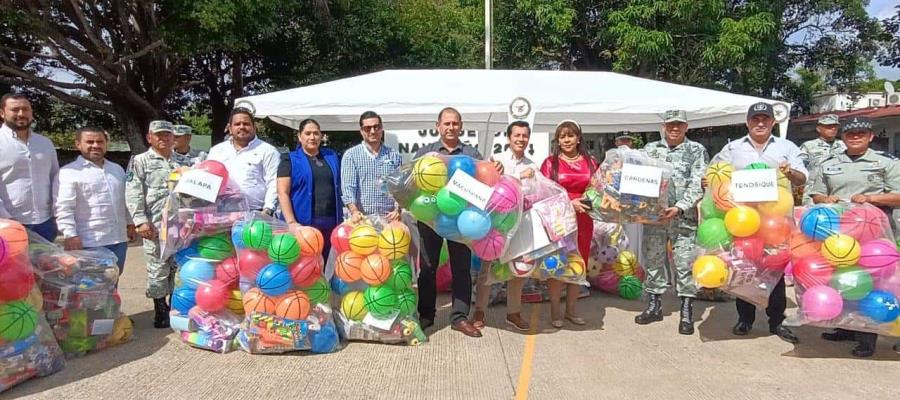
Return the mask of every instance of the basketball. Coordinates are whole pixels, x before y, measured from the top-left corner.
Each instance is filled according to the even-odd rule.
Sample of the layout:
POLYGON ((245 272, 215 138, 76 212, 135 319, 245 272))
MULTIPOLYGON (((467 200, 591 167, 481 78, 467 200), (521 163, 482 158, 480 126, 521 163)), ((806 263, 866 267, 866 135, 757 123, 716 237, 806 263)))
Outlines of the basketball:
POLYGON ((26 254, 28 249, 28 235, 24 226, 18 222, 6 219, 0 219, 0 236, 6 243, 7 257, 13 257, 22 254, 26 254))
POLYGON ((275 297, 279 296, 283 294, 292 287, 292 282, 291 275, 285 266, 279 264, 273 263, 262 268, 259 273, 256 280, 256 286, 264 293, 268 296, 275 297))
POLYGON ((375 286, 380 285, 387 281, 391 274, 392 268, 389 260, 385 257, 379 254, 369 254, 363 261, 360 266, 361 279, 367 283, 367 284, 375 286))
POLYGON ((722 211, 727 211, 734 207, 734 204, 730 189, 728 184, 722 184, 716 185, 710 187, 712 195, 713 202, 716 208, 722 211))
POLYGON ((845 234, 850 235, 862 243, 872 240, 890 236, 890 222, 884 212, 874 207, 864 206, 859 206, 851 209, 843 213, 840 217, 840 231, 845 234))
POLYGON ((249 315, 255 312, 259 313, 274 314, 276 307, 276 305, 273 299, 267 296, 257 288, 253 288, 244 293, 242 297, 245 314, 249 315))
POLYGON ((438 210, 445 214, 453 216, 457 215, 465 209, 468 204, 468 202, 461 197, 451 192, 448 187, 444 187, 437 192, 435 198, 438 210))
POLYGON ((412 267, 404 260, 393 261, 392 272, 389 278, 385 283, 386 286, 398 291, 411 287, 413 278, 413 274, 412 267))
POLYGON ((307 295, 311 304, 328 304, 330 297, 330 289, 328 284, 324 278, 320 278, 311 285, 303 290, 307 295))
POLYGON ((345 294, 341 302, 341 312, 347 319, 355 321, 361 321, 367 314, 363 292, 357 291, 351 291, 345 294))
POLYGON ((361 265, 365 257, 357 254, 352 251, 345 251, 338 256, 336 260, 335 273, 338 278, 347 283, 352 283, 358 281, 361 277, 361 265))
POLYGON ((341 253, 350 250, 350 244, 349 242, 352 226, 345 222, 339 225, 333 229, 330 238, 332 249, 338 253, 341 253))
POLYGON ((314 256, 310 257, 301 257, 296 263, 290 267, 291 278, 294 286, 298 288, 305 288, 311 285, 322 276, 322 268, 319 256, 314 256))
POLYGON ((613 266, 613 270, 620 276, 630 276, 634 275, 635 269, 637 266, 637 259, 635 255, 630 251, 626 250, 622 250, 619 254, 613 266))
POLYGON ((402 223, 391 223, 384 228, 379 236, 378 244, 379 252, 390 260, 394 260, 402 258, 408 254, 411 237, 407 228, 402 223))
POLYGON ((215 312, 225 307, 227 303, 229 293, 228 286, 225 282, 214 279, 210 281, 202 283, 197 289, 195 295, 196 304, 201 309, 208 312, 215 312))
POLYGON ((872 274, 885 278, 894 274, 897 262, 900 261, 900 257, 895 244, 887 240, 880 239, 862 243, 860 257, 858 262, 860 266, 877 271, 872 274))
POLYGON ((832 235, 839 232, 839 224, 840 220, 837 212, 830 208, 821 206, 816 206, 809 209, 802 214, 799 224, 801 231, 807 236, 817 240, 823 240, 832 235))
POLYGON ((206 261, 195 259, 191 259, 179 268, 178 275, 184 285, 193 289, 197 288, 199 284, 212 280, 216 276, 216 271, 214 265, 206 261))
POLYGON ((795 260, 810 255, 820 253, 822 243, 813 239, 798 231, 795 231, 791 236, 789 242, 792 258, 795 260))
POLYGON ((621 297, 630 300, 638 299, 642 293, 643 287, 641 281, 637 277, 633 276, 624 276, 619 280, 618 285, 618 292, 621 297))
POLYGON ((760 215, 755 209, 750 207, 739 205, 727 211, 724 220, 725 226, 729 233, 736 237, 747 237, 756 233, 760 226, 760 215))
POLYGON ((245 250, 238 253, 238 266, 241 276, 250 280, 255 280, 260 269, 272 262, 265 253, 257 251, 245 250))
POLYGON ((492 212, 509 212, 514 210, 518 207, 521 196, 520 186, 517 180, 508 176, 503 176, 500 180, 494 187, 494 191, 488 201, 486 210, 492 212))
POLYGON ((445 186, 448 180, 448 172, 447 165, 438 157, 426 155, 415 162, 412 173, 416 186, 423 192, 433 194, 445 186))
POLYGON ((366 289, 364 293, 364 298, 366 309, 372 314, 377 317, 386 317, 398 309, 398 304, 399 300, 396 292, 392 289, 382 286, 374 286, 366 289))
POLYGON ((38 319, 38 313, 32 306, 23 301, 13 301, 4 304, 0 304, 0 338, 8 342, 15 342, 27 338, 34 332, 38 319))
POLYGON ((354 252, 360 255, 368 255, 374 253, 377 248, 379 235, 373 226, 369 225, 361 225, 354 228, 351 232, 349 241, 350 249, 354 252))
POLYGON ((316 228, 309 226, 301 226, 296 234, 296 238, 299 242, 302 256, 310 256, 319 255, 322 253, 324 245, 324 239, 322 233, 316 228))
POLYGON ((233 254, 234 248, 230 240, 226 234, 220 234, 218 235, 206 236, 199 239, 197 247, 200 257, 210 260, 216 261, 220 261, 225 259, 233 254))
POLYGON ((240 275, 237 263, 234 257, 229 257, 220 262, 216 267, 215 278, 224 282, 230 286, 236 285, 240 275))
POLYGON ((730 183, 731 176, 735 169, 729 162, 717 162, 709 165, 706 170, 705 177, 709 186, 715 186, 730 183))
POLYGON ((285 265, 288 265, 296 261, 301 252, 300 245, 294 235, 288 233, 275 235, 272 239, 268 249, 268 253, 269 257, 273 262, 285 265))
POLYGON ((858 262, 861 252, 861 247, 857 241, 851 236, 843 234, 835 234, 826 238, 821 248, 822 255, 828 260, 837 266, 842 267, 854 265, 858 262))
POLYGON ((273 235, 271 226, 267 222, 260 220, 256 220, 249 224, 245 224, 243 229, 242 236, 243 242, 245 246, 252 249, 263 250, 268 249, 270 243, 273 235))
POLYGON ((705 288, 717 288, 724 285, 728 276, 728 268, 722 259, 714 255, 704 255, 697 258, 692 267, 692 274, 698 286, 705 288))
POLYGON ((171 303, 171 307, 182 315, 187 315, 190 309, 196 305, 196 290, 189 287, 182 286, 175 289, 172 294, 171 303))
POLYGON ((472 244, 472 249, 475 255, 479 258, 486 261, 492 261, 499 258, 506 244, 506 238, 495 229, 491 229, 486 236, 479 240, 474 241, 472 244))
POLYGON ((293 320, 303 320, 308 316, 310 309, 310 300, 305 292, 293 290, 289 290, 288 292, 275 300, 275 307, 274 314, 280 317, 293 320))
POLYGON ((409 289, 405 289, 401 291, 397 291, 398 304, 398 308, 400 312, 400 315, 410 315, 414 314, 417 310, 418 296, 413 290, 409 289))
POLYGON ((242 301, 243 297, 240 290, 230 290, 229 293, 226 305, 229 311, 239 316, 243 316, 244 314, 243 302, 242 301))

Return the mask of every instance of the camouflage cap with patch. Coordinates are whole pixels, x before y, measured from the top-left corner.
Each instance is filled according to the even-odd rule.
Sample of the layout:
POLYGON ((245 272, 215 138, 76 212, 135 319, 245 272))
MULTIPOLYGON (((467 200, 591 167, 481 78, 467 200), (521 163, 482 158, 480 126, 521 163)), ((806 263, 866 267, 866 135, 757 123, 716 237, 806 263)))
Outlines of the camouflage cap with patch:
POLYGON ((839 117, 835 114, 827 114, 820 116, 817 121, 817 124, 822 125, 838 125, 840 124, 839 117))
POLYGON ((190 126, 184 125, 174 125, 174 135, 177 136, 189 135, 192 134, 192 129, 190 126))
POLYGON ((664 115, 664 123, 677 122, 688 122, 685 110, 667 110, 664 115))
POLYGON ((153 120, 149 125, 149 129, 150 133, 155 133, 167 131, 173 133, 175 132, 174 126, 171 122, 162 120, 153 120))

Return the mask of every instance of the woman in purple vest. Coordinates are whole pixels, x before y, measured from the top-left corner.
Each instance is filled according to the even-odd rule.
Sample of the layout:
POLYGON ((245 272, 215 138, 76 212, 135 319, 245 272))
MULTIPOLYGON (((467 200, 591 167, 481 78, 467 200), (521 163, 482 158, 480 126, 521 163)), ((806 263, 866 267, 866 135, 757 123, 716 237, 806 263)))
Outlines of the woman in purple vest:
POLYGON ((330 235, 335 226, 343 221, 340 187, 340 158, 332 149, 320 148, 323 137, 319 124, 314 119, 305 119, 300 124, 297 136, 299 144, 296 150, 282 156, 278 172, 277 185, 278 197, 284 220, 291 225, 297 224, 315 227, 321 231, 324 237, 323 257, 327 259, 330 249, 330 235))

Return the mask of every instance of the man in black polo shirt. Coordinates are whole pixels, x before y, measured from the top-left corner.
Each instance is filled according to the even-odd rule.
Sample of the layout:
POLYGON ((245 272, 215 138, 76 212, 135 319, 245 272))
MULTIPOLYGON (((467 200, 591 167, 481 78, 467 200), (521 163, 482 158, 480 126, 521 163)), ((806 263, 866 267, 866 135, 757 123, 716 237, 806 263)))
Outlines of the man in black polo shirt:
MULTIPOLYGON (((471 251, 465 244, 447 240, 450 265, 452 273, 452 297, 451 328, 471 337, 482 337, 481 331, 468 321, 472 294, 472 283, 470 270, 471 262, 471 251)), ((419 296, 418 308, 422 329, 433 325, 436 311, 436 275, 443 239, 424 223, 419 222, 418 226, 425 258, 418 280, 419 296)), ((420 148, 415 155, 416 159, 428 153, 434 152, 444 155, 466 155, 480 161, 483 157, 476 148, 461 142, 462 119, 460 113, 451 106, 441 110, 438 116, 436 127, 440 135, 440 140, 420 148)), ((496 163, 498 169, 502 174, 502 164, 496 163)))

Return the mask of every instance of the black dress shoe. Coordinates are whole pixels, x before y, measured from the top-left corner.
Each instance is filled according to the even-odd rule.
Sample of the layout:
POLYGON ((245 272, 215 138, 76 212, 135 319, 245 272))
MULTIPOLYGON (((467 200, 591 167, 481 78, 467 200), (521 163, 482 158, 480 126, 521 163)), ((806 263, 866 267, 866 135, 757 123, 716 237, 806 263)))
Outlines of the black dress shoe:
POLYGON ((856 357, 863 358, 871 357, 875 351, 874 347, 867 343, 860 343, 855 347, 854 347, 852 351, 852 355, 856 357))
POLYGON ((898 353, 900 353, 900 342, 898 342, 893 346, 893 350, 898 353))
POLYGON ((793 334, 793 332, 789 328, 779 325, 773 328, 770 328, 770 333, 777 335, 781 339, 786 342, 794 344, 799 343, 799 338, 793 334))
POLYGON ((420 317, 420 326, 422 330, 424 330, 434 325, 434 321, 433 318, 420 317))
POLYGON ((850 341, 855 339, 855 335, 854 332, 843 329, 838 328, 831 332, 824 332, 820 335, 824 340, 831 341, 850 341))
POLYGON ((745 336, 749 333, 752 328, 752 325, 753 324, 739 321, 733 328, 732 333, 738 336, 745 336))

